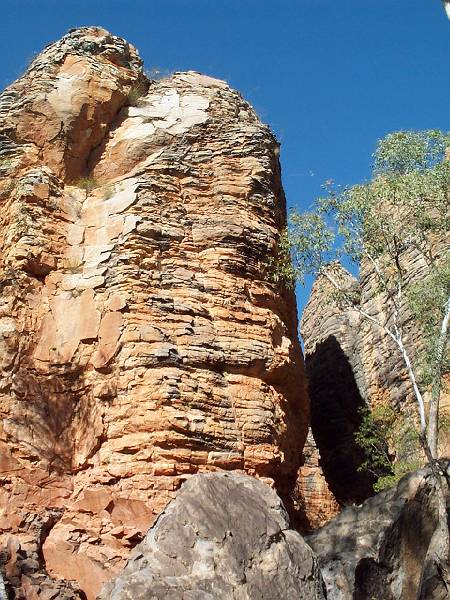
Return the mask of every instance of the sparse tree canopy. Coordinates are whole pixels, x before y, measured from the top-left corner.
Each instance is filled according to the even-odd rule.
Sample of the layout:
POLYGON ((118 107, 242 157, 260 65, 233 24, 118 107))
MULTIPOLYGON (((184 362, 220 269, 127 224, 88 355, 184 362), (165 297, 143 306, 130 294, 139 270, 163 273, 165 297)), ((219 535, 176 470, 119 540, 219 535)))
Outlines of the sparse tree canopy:
POLYGON ((290 238, 294 269, 300 282, 308 274, 321 275, 328 280, 334 291, 332 300, 343 306, 353 306, 365 320, 380 328, 392 339, 401 355, 416 397, 422 439, 428 438, 427 450, 436 457, 439 398, 442 372, 446 364, 445 358, 448 318, 450 311, 449 252, 444 240, 450 228, 449 194, 450 162, 444 159, 449 140, 448 135, 438 131, 392 133, 380 142, 374 155, 374 176, 371 182, 342 189, 335 187, 332 182, 326 182, 327 196, 317 200, 312 212, 291 214, 290 238), (382 321, 364 311, 355 292, 341 285, 336 265, 344 260, 359 265, 365 262, 369 263, 376 279, 376 292, 384 303, 386 319, 382 321), (427 420, 423 398, 425 379, 421 377, 419 365, 413 363, 405 344, 400 314, 408 302, 418 324, 426 329, 429 340, 428 366, 434 380, 428 382, 434 389, 432 404, 427 420), (407 266, 412 257, 418 257, 425 267, 426 276, 420 285, 412 286, 407 266))

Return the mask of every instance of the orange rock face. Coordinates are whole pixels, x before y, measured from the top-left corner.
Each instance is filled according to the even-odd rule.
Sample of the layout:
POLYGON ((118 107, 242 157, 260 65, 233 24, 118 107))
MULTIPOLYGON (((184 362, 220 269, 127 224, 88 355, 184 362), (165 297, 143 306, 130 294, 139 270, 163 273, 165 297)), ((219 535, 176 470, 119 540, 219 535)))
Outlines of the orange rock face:
POLYGON ((298 472, 297 489, 297 496, 301 505, 301 521, 302 529, 306 531, 314 530, 325 525, 340 512, 341 506, 331 490, 329 484, 324 475, 321 464, 321 457, 312 433, 311 428, 308 433, 303 453, 303 463, 298 472))
POLYGON ((104 581, 119 570, 127 556, 186 477, 199 471, 240 470, 272 482, 285 499, 292 498, 308 421, 294 294, 270 281, 266 259, 273 254, 286 217, 275 140, 242 97, 223 82, 188 71, 154 83, 146 79, 135 48, 100 28, 74 30, 36 58, 23 77, 0 95, 0 288, 0 391, 2 423, 0 433, 0 529, 8 579, 20 598, 49 597, 76 598, 80 589, 93 600, 104 581))

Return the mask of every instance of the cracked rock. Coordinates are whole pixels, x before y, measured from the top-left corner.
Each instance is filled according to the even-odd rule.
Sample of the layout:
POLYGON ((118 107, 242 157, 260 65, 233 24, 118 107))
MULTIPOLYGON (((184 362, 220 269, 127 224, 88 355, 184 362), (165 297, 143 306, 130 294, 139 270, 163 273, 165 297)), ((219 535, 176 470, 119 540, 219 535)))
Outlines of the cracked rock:
POLYGON ((134 551, 122 573, 105 587, 99 600, 264 600, 321 600, 325 598, 322 581, 314 554, 299 534, 289 527, 289 521, 281 500, 272 489, 262 482, 247 476, 224 473, 194 475, 184 484, 176 497, 161 514, 142 542, 134 551))
POLYGON ((32 544, 43 560, 36 572, 34 562, 24 563, 26 573, 12 565, 14 593, 21 594, 43 576, 54 581, 55 594, 70 581, 90 600, 94 600, 105 582, 119 572, 135 546, 189 475, 204 471, 237 470, 271 482, 286 502, 292 499, 309 418, 294 294, 267 272, 287 217, 276 140, 249 104, 225 82, 189 71, 155 81, 147 80, 137 51, 127 42, 96 26, 73 30, 39 54, 24 74, 0 95, 0 367, 0 548, 12 537, 22 545, 32 544), (24 525, 29 517, 38 517, 50 509, 64 512, 42 539, 24 525))

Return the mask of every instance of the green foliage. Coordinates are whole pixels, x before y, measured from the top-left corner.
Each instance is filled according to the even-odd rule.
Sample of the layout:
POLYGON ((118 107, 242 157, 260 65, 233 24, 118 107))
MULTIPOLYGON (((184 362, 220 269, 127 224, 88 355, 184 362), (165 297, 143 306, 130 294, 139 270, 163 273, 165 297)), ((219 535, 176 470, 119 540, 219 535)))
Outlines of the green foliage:
POLYGON ((416 429, 403 417, 402 413, 390 406, 377 406, 372 410, 367 406, 360 409, 361 423, 354 435, 355 440, 359 447, 364 451, 365 459, 359 468, 360 471, 369 471, 377 478, 374 486, 374 491, 378 492, 393 486, 403 475, 420 467, 422 463, 420 452, 420 447, 418 435, 416 429))
POLYGON ((399 461, 392 464, 392 473, 388 475, 382 476, 377 480, 373 487, 374 491, 377 493, 395 486, 403 476, 416 470, 423 466, 423 461, 417 460, 412 460, 408 461, 399 461))
POLYGON ((292 289, 295 285, 296 277, 293 269, 290 251, 290 245, 287 231, 283 231, 279 238, 275 256, 271 256, 265 261, 264 266, 269 281, 276 284, 282 283, 287 287, 292 289))
POLYGON ((443 161, 445 150, 450 141, 449 136, 438 130, 429 130, 425 131, 401 131, 388 134, 384 139, 380 141, 374 155, 374 171, 378 174, 383 173, 396 175, 425 170, 443 161))
POLYGON ((127 104, 130 106, 139 106, 142 98, 147 92, 148 87, 143 81, 139 81, 134 84, 130 89, 127 95, 127 104))
MULTIPOLYGON (((375 273, 376 291, 387 313, 397 311, 399 298, 410 285, 407 266, 413 254, 418 254, 428 267, 429 275, 410 297, 413 307, 413 314, 428 330, 435 333, 440 321, 448 288, 449 259, 434 241, 444 238, 450 228, 450 161, 443 160, 445 145, 450 138, 446 133, 432 132, 401 132, 389 135, 380 142, 375 153, 375 176, 371 182, 340 189, 330 181, 324 186, 328 195, 316 200, 312 211, 301 213, 293 212, 290 219, 289 238, 294 270, 299 281, 303 282, 307 274, 316 275, 325 274, 330 281, 334 278, 329 266, 340 264, 343 260, 352 262, 358 266, 364 261, 371 263, 371 270, 375 273), (424 309, 420 316, 420 304, 424 309)), ((359 299, 345 289, 330 295, 330 300, 341 305, 357 305, 359 299)))
MULTIPOLYGON (((303 283, 306 275, 322 276, 331 291, 329 301, 343 307, 353 306, 366 321, 382 330, 395 343, 411 383, 417 404, 423 444, 436 453, 436 425, 438 412, 441 376, 448 363, 445 359, 446 333, 439 335, 450 292, 450 276, 449 255, 442 250, 445 237, 450 229, 450 161, 445 159, 445 153, 450 141, 450 135, 435 130, 422 132, 396 132, 380 141, 374 154, 374 173, 371 182, 342 188, 330 181, 324 186, 326 194, 315 202, 311 211, 290 215, 289 240, 294 271, 298 280, 303 283), (344 261, 365 266, 371 273, 372 300, 383 306, 383 316, 370 314, 360 302, 359 290, 350 284, 339 266, 344 261), (403 326, 407 301, 416 325, 423 330, 423 348, 419 361, 408 353, 403 326), (410 267, 412 259, 424 265, 424 276, 419 284, 412 285, 410 267), (423 397, 428 385, 432 388, 428 424, 423 397)), ((375 441, 379 424, 371 433, 364 431, 375 454, 368 458, 367 468, 390 469, 387 476, 397 478, 409 465, 409 459, 399 459, 399 450, 395 450, 395 465, 391 463, 381 444, 375 441)), ((378 484, 386 485, 393 480, 389 479, 378 484)))
POLYGON ((446 233, 450 227, 449 195, 450 173, 450 162, 443 160, 445 145, 449 140, 449 135, 434 131, 430 132, 401 132, 388 135, 385 140, 380 141, 375 154, 374 179, 370 182, 340 189, 330 181, 325 185, 327 196, 317 199, 312 211, 301 213, 293 212, 290 221, 290 239, 294 254, 294 263, 299 279, 303 280, 305 273, 317 273, 325 263, 346 257, 357 263, 369 255, 375 258, 386 256, 394 259, 397 270, 401 273, 400 254, 413 247, 431 259, 429 246, 430 235, 446 233))
POLYGON ((89 192, 98 187, 98 183, 96 179, 92 177, 86 176, 87 177, 82 177, 78 179, 73 182, 73 185, 88 192, 89 192))
POLYGON ((444 348, 444 361, 439 353, 439 327, 443 320, 446 302, 450 295, 450 252, 444 252, 438 263, 424 279, 411 285, 408 294, 410 309, 416 321, 420 324, 422 332, 421 345, 418 355, 419 377, 423 386, 429 386, 439 377, 450 371, 450 360, 444 348))
POLYGON ((304 284, 304 278, 306 274, 313 274, 318 272, 323 264, 329 263, 332 258, 332 252, 335 235, 331 228, 323 217, 323 214, 320 208, 317 212, 309 212, 299 213, 294 211, 291 215, 287 241, 291 249, 293 256, 293 268, 300 282, 304 284))
POLYGON ((364 450, 365 455, 365 459, 359 468, 360 471, 368 471, 378 478, 392 470, 392 456, 389 450, 389 435, 393 426, 393 417, 391 413, 387 414, 383 419, 381 414, 377 417, 366 405, 359 410, 361 422, 359 427, 354 434, 354 438, 358 446, 364 450))

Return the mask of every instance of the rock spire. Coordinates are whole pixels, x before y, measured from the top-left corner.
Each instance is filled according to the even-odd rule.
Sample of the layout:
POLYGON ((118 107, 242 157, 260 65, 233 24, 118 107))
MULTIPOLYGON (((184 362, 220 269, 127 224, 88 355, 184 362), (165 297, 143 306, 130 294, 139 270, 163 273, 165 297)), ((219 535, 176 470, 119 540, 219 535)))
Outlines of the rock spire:
POLYGON ((45 49, 31 64, 23 76, 0 94, 0 286, 0 395, 1 405, 0 454, 0 527, 7 583, 15 588, 16 597, 35 598, 37 593, 58 594, 58 598, 95 598, 105 580, 113 576, 185 479, 198 472, 224 470, 243 471, 273 484, 286 502, 291 501, 308 423, 308 405, 305 393, 294 294, 272 281, 267 267, 286 219, 276 140, 241 96, 222 81, 193 72, 178 73, 156 82, 146 78, 136 49, 99 27, 76 29, 45 49))

